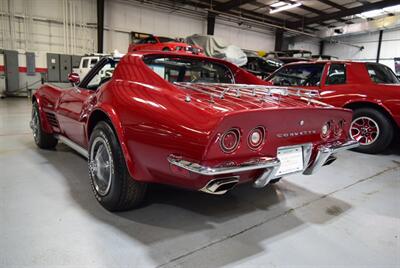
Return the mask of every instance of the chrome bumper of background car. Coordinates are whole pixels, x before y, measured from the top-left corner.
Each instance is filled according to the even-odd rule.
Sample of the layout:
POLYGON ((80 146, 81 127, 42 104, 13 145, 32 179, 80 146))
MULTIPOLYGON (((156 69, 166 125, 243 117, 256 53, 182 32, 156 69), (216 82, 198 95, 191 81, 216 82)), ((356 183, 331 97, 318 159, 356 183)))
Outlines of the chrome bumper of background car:
POLYGON ((329 160, 334 154, 340 151, 346 150, 358 147, 359 145, 358 141, 353 140, 349 140, 343 143, 338 142, 333 144, 325 145, 320 146, 318 149, 317 155, 314 161, 311 165, 307 167, 303 173, 303 174, 308 175, 314 174, 318 169, 327 163, 331 164, 329 163, 333 162, 329 160))
MULTIPOLYGON (((210 180, 200 191, 201 191, 213 194, 223 194, 234 187, 239 181, 238 173, 255 170, 264 170, 262 174, 254 181, 253 185, 258 188, 266 186, 272 179, 276 178, 276 174, 280 166, 280 160, 277 158, 270 158, 266 157, 247 162, 237 165, 233 165, 213 167, 205 166, 185 160, 180 157, 170 155, 168 158, 168 162, 172 165, 176 166, 194 173, 206 176, 214 176, 228 174, 232 174, 232 176, 224 178, 218 178, 210 180)), ((316 158, 310 166, 310 161, 312 150, 312 144, 308 143, 294 146, 282 147, 285 148, 296 147, 301 146, 303 150, 304 169, 294 173, 302 173, 306 175, 314 174, 321 166, 332 163, 335 159, 332 155, 339 151, 355 148, 359 145, 357 141, 351 140, 344 143, 336 143, 328 145, 319 146, 316 158)), ((285 176, 292 174, 284 174, 285 176)))

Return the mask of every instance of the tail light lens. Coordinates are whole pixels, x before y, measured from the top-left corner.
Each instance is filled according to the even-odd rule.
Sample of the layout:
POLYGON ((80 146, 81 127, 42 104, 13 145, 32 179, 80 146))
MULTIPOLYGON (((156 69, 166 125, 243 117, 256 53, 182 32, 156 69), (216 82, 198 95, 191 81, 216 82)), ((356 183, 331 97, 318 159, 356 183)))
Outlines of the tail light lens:
POLYGON ((336 137, 340 137, 342 135, 344 127, 345 121, 343 120, 339 120, 337 124, 335 126, 334 133, 336 137))
POLYGON ((255 150, 259 149, 264 142, 265 138, 265 129, 262 127, 257 127, 250 131, 248 138, 248 144, 251 149, 255 150))
POLYGON ((223 152, 227 153, 231 153, 236 150, 239 144, 240 138, 240 133, 238 129, 230 129, 221 136, 220 145, 223 152))
POLYGON ((326 138, 330 136, 332 126, 332 122, 330 121, 326 122, 321 128, 321 136, 322 138, 326 138))

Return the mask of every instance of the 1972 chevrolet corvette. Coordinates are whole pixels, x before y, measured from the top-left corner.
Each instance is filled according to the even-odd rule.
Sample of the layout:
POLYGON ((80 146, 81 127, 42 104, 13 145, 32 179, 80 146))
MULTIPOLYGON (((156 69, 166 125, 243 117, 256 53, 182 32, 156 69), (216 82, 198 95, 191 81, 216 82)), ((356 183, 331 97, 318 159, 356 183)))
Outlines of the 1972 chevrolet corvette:
POLYGON ((76 74, 71 74, 70 79, 74 86, 67 88, 60 88, 50 84, 43 85, 34 93, 31 126, 36 144, 43 149, 55 148, 59 140, 88 158, 89 173, 94 193, 98 201, 107 209, 113 211, 130 209, 140 204, 145 194, 147 183, 162 183, 214 194, 223 194, 239 183, 252 182, 255 187, 263 187, 278 180, 283 176, 295 173, 312 174, 320 167, 331 163, 336 159, 334 155, 337 151, 355 147, 359 144, 348 137, 352 114, 350 110, 329 106, 313 99, 315 91, 268 86, 261 80, 240 68, 226 61, 201 56, 152 51, 130 53, 119 59, 114 57, 103 58, 81 81, 76 74))

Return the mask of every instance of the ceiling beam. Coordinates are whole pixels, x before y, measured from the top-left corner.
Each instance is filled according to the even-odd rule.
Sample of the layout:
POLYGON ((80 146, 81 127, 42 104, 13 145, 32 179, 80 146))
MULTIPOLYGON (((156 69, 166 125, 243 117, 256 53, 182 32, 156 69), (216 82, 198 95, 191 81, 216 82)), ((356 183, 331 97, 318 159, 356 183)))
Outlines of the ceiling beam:
MULTIPOLYGON (((312 7, 307 6, 303 4, 304 5, 299 5, 301 6, 297 7, 307 11, 311 12, 315 14, 317 14, 321 16, 326 16, 324 15, 328 14, 320 10, 312 8, 312 7)), ((338 19, 336 20, 344 22, 346 20, 338 19)), ((320 2, 322 2, 321 0, 320 2)))
MULTIPOLYGON (((254 14, 258 14, 260 16, 265 16, 264 13, 260 12, 257 10, 264 9, 267 11, 269 11, 270 7, 269 6, 259 2, 255 1, 251 4, 258 7, 252 11, 254 14)), ((304 16, 294 13, 287 11, 281 11, 280 13, 288 16, 294 18, 299 19, 303 19, 304 17, 304 16)), ((313 31, 317 31, 319 29, 311 28, 313 27, 309 27, 307 28, 313 31)), ((321 25, 326 26, 330 24, 322 23, 321 24, 321 25)))
POLYGON ((298 23, 303 23, 304 26, 315 23, 319 23, 330 20, 335 20, 339 19, 343 17, 349 16, 377 9, 385 8, 386 7, 395 5, 399 3, 399 0, 383 0, 383 1, 372 3, 366 4, 358 7, 350 8, 343 10, 331 13, 326 13, 323 15, 311 18, 306 18, 302 21, 299 20, 299 21, 291 23, 290 24, 291 27, 298 27, 298 23))
POLYGON ((336 8, 340 10, 347 10, 347 8, 341 5, 329 0, 317 0, 320 2, 330 6, 336 8))
MULTIPOLYGON (((281 11, 280 13, 284 14, 291 17, 296 18, 300 20, 303 20, 305 17, 301 15, 287 11, 281 11)), ((331 25, 323 22, 322 22, 318 24, 320 24, 320 25, 324 26, 328 26, 331 25)))
POLYGON ((249 3, 257 1, 255 0, 231 0, 225 3, 218 4, 213 8, 218 11, 225 12, 230 10, 234 8, 241 7, 239 6, 249 3))

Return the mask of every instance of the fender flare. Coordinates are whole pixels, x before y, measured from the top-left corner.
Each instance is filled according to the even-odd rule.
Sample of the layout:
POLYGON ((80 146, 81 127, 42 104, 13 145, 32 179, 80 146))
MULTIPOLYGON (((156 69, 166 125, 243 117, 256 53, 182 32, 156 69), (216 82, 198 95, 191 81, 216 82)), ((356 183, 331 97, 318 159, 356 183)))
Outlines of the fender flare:
POLYGON ((394 116, 390 110, 384 105, 379 101, 375 101, 367 99, 356 99, 354 100, 350 100, 344 103, 342 107, 344 108, 348 108, 348 106, 355 105, 360 105, 365 104, 378 107, 383 111, 389 116, 392 121, 394 117, 394 116))
POLYGON ((43 111, 42 102, 41 98, 39 94, 35 93, 32 98, 32 106, 35 101, 36 101, 38 105, 39 111, 40 120, 41 124, 41 127, 44 132, 49 134, 53 134, 53 130, 50 124, 48 123, 47 118, 45 115, 45 112, 43 111))
POLYGON ((124 131, 120 120, 119 119, 118 115, 115 110, 111 105, 106 104, 102 104, 102 105, 93 109, 88 117, 86 126, 86 130, 87 140, 90 141, 89 132, 89 124, 91 120, 93 114, 97 111, 99 111, 106 115, 109 120, 110 120, 111 126, 114 130, 122 150, 127 168, 129 173, 131 177, 134 177, 135 171, 135 165, 129 152, 124 135, 124 131))

